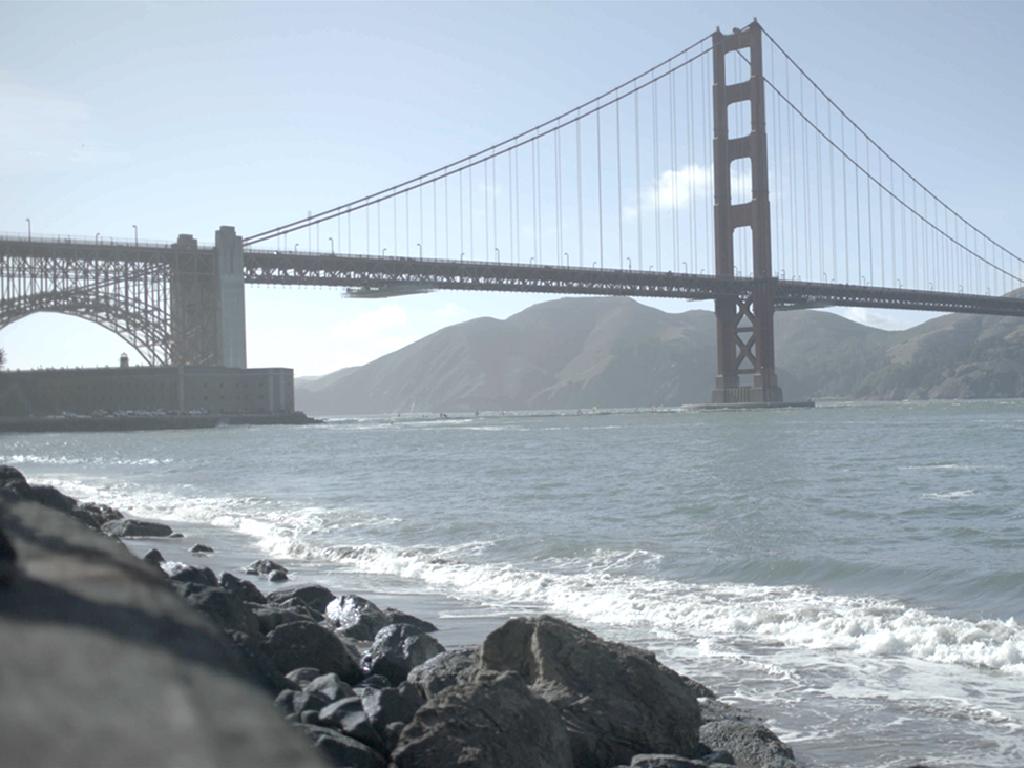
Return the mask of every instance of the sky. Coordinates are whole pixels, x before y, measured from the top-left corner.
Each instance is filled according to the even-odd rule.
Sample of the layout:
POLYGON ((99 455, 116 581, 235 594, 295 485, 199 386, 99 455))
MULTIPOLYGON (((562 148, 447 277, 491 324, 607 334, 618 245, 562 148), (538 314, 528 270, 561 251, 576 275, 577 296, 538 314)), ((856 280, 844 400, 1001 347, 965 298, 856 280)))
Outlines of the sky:
MULTIPOLYGON (((143 240, 170 241, 185 231, 208 243, 217 227, 229 223, 244 236, 376 191, 498 142, 639 73, 720 26, 724 30, 757 19, 831 95, 898 160, 983 230, 1018 254, 1024 252, 1020 171, 1024 166, 1024 143, 1014 140, 1024 117, 1017 32, 1024 21, 1024 3, 271 3, 0 3, 0 232, 47 234, 131 238, 134 224, 143 240)), ((316 375, 369 361, 448 325, 482 315, 506 317, 550 296, 449 292, 371 300, 346 298, 336 289, 247 287, 248 365, 293 367, 298 375, 316 375)), ((81 319, 39 313, 0 330, 10 367, 113 365, 123 350, 140 360, 117 336, 81 319)), ((883 328, 907 328, 929 317, 920 313, 843 310, 850 318, 883 328)), ((675 313, 703 306, 677 300, 644 301, 675 313)))

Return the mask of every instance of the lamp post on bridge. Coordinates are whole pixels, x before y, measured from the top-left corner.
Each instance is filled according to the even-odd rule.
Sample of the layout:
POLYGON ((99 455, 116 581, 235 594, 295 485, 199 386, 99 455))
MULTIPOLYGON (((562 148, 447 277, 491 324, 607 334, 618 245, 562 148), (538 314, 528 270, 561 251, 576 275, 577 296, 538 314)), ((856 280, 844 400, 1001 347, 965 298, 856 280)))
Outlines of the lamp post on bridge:
POLYGON ((138 237, 138 229, 137 225, 132 225, 134 236, 134 245, 137 249, 139 244, 138 237))
POLYGON ((334 245, 334 238, 331 236, 328 237, 331 247, 331 254, 333 255, 335 254, 334 245))
POLYGON ((28 241, 31 242, 31 222, 30 218, 26 218, 25 220, 27 225, 27 231, 28 241))
POLYGON ((95 244, 99 245, 100 234, 98 231, 95 236, 95 244))

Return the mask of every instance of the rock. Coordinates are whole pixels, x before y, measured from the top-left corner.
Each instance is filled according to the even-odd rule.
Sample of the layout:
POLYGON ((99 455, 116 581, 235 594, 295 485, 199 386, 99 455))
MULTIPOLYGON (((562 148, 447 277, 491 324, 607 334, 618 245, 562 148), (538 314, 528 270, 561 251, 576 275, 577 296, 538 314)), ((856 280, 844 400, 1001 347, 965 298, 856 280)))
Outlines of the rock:
POLYGON ((46 485, 34 485, 26 484, 18 485, 17 481, 6 484, 17 486, 20 497, 25 500, 31 500, 60 511, 69 514, 77 507, 78 503, 77 499, 67 496, 52 486, 46 485))
POLYGON ((558 708, 571 742, 575 768, 600 768, 628 762, 634 754, 654 752, 694 757, 698 752, 700 716, 697 700, 689 686, 678 674, 657 662, 652 654, 621 644, 604 641, 590 632, 549 616, 512 619, 486 637, 480 652, 483 669, 518 671, 536 695, 558 708))
POLYGON ((295 688, 295 684, 281 675, 278 669, 265 653, 260 648, 260 638, 243 632, 228 630, 225 634, 234 646, 245 668, 253 682, 272 693, 295 688))
POLYGON ((239 597, 221 586, 206 586, 188 595, 187 601, 208 616, 223 630, 242 632, 254 637, 260 634, 259 622, 239 597))
POLYGON ((322 616, 328 604, 335 599, 333 593, 325 587, 315 584, 303 584, 283 589, 276 590, 266 595, 268 603, 281 604, 289 603, 293 601, 297 601, 312 609, 318 614, 322 616))
POLYGON ((218 586, 216 575, 209 567, 199 567, 178 562, 166 561, 160 565, 172 581, 197 584, 211 587, 218 586))
POLYGON ((286 581, 288 580, 287 572, 282 569, 273 569, 268 576, 269 581, 276 583, 286 581))
POLYGON ((275 706, 289 714, 293 712, 293 700, 297 690, 291 689, 286 689, 279 692, 274 701, 275 706))
POLYGON ((700 741, 710 749, 727 751, 734 758, 737 768, 797 768, 793 751, 779 740, 777 736, 762 723, 756 721, 733 719, 723 719, 700 726, 700 741))
POLYGON ((282 570, 287 576, 288 569, 272 560, 266 559, 261 559, 251 563, 246 567, 245 572, 248 575, 268 575, 274 570, 282 570))
POLYGON ((332 601, 325 607, 324 612, 325 617, 336 625, 342 634, 356 640, 372 641, 380 630, 390 623, 385 613, 372 602, 356 595, 344 595, 332 601))
POLYGON ((171 527, 163 523, 131 519, 121 519, 104 523, 101 527, 102 532, 108 536, 119 537, 146 537, 150 538, 171 536, 172 531, 171 527))
POLYGON ((683 757, 678 755, 645 753, 634 755, 630 764, 630 768, 707 768, 711 763, 703 758, 699 759, 683 757))
POLYGON ((385 768, 386 762, 382 755, 356 740, 334 730, 318 726, 306 725, 299 726, 310 736, 315 746, 325 758, 329 765, 341 768, 385 768))
POLYGON ((259 604, 264 604, 267 600, 257 586, 247 580, 242 580, 230 573, 226 572, 220 576, 220 585, 232 593, 237 595, 244 601, 248 603, 259 604))
MULTIPOLYGON (((13 546, 4 534, 0 529, 0 586, 5 586, 13 582, 17 575, 18 570, 17 559, 17 554, 13 546)), ((2 471, 12 469, 5 465, 0 465, 0 478, 2 478, 2 471)))
POLYGON ((437 631, 438 627, 430 622, 416 617, 394 608, 386 607, 383 612, 388 624, 397 624, 401 623, 408 624, 418 629, 423 632, 432 632, 437 631))
POLYGON ((305 689, 301 689, 295 692, 291 700, 293 710, 296 714, 300 714, 305 711, 309 711, 318 712, 331 703, 321 693, 305 689))
POLYGON ((168 538, 177 539, 184 538, 184 534, 177 532, 172 532, 168 537, 168 538))
POLYGON ((267 605, 260 606, 250 607, 259 623, 260 631, 265 634, 281 624, 291 623, 301 621, 316 622, 317 617, 304 607, 299 611, 267 605))
POLYGON ((286 675, 286 679, 300 686, 304 686, 321 676, 320 670, 312 667, 300 667, 289 671, 286 675))
POLYGON ((701 760, 712 765, 735 765, 735 761, 733 757, 729 752, 722 750, 715 750, 701 755, 701 760))
POLYGON ((88 502, 90 503, 79 504, 70 510, 69 514, 92 528, 99 530, 105 523, 117 520, 124 519, 123 514, 107 505, 88 502))
POLYGON ((388 687, 392 687, 391 681, 379 674, 371 674, 361 680, 358 686, 360 689, 369 688, 379 689, 388 687))
POLYGON ((572 755, 569 740, 556 710, 550 705, 533 695, 519 675, 507 672, 497 673, 482 673, 476 681, 447 688, 420 708, 412 722, 404 727, 391 757, 397 768, 556 768, 573 768, 572 755))
POLYGON ((379 689, 371 688, 360 688, 360 695, 363 707, 372 725, 383 735, 388 724, 396 722, 409 723, 425 700, 418 687, 409 683, 403 683, 399 686, 379 689))
POLYGON ((322 708, 319 712, 319 724, 339 729, 345 734, 354 738, 376 750, 384 751, 384 744, 381 737, 372 725, 366 713, 363 709, 360 698, 356 696, 339 700, 322 708))
POLYGON ((152 548, 144 555, 142 559, 147 562, 157 566, 159 566, 166 560, 158 549, 152 548))
POLYGON ((353 650, 329 630, 315 623, 300 621, 281 624, 270 631, 263 643, 263 650, 271 659, 282 673, 301 667, 314 667, 324 672, 335 672, 344 682, 357 683, 361 676, 358 658, 353 650))
POLYGON ((213 548, 207 545, 201 543, 197 543, 190 547, 189 552, 193 554, 210 554, 214 552, 213 548))
POLYGON ((401 722, 388 723, 381 734, 387 753, 392 753, 399 743, 401 732, 404 728, 405 724, 401 722))
POLYGON ((23 483, 27 483, 26 479, 20 471, 10 465, 0 464, 0 486, 6 485, 12 482, 23 483))
POLYGON ((451 686, 471 681, 480 669, 479 651, 473 648, 448 651, 437 655, 411 670, 407 676, 409 682, 416 685, 426 699, 431 699, 444 689, 451 686))
POLYGON ((304 690, 320 693, 331 703, 344 699, 355 697, 356 693, 350 685, 339 678, 336 673, 328 673, 316 677, 303 684, 304 690))
POLYGON ((369 673, 382 675, 396 685, 404 681, 411 670, 445 650, 437 640, 407 624, 387 625, 379 631, 368 654, 364 664, 369 673))

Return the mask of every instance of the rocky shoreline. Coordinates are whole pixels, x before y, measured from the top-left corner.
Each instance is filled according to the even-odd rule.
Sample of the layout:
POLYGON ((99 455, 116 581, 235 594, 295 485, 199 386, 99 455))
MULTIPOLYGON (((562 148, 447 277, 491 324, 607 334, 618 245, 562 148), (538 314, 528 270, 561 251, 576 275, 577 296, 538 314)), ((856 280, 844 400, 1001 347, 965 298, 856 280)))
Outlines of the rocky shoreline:
MULTIPOLYGON (((796 768, 801 763, 763 722, 734 706, 718 701, 710 689, 664 666, 648 651, 601 639, 593 633, 551 616, 512 618, 490 633, 479 646, 447 649, 433 636, 435 625, 399 610, 381 607, 355 594, 337 594, 318 584, 291 584, 286 567, 269 560, 254 561, 244 573, 216 573, 208 567, 166 560, 157 548, 143 558, 173 591, 217 626, 234 648, 250 680, 315 747, 329 765, 359 768, 436 768, 472 766, 502 768, 706 768, 733 765, 742 768, 796 768)), ((78 502, 52 487, 30 484, 15 468, 0 466, 0 506, 29 500, 53 508, 114 539, 137 536, 157 539, 176 535, 165 523, 131 519, 103 504, 78 502)), ((18 578, 17 554, 0 529, 0 588, 18 578)), ((198 543, 189 550, 200 556, 210 548, 198 543)))

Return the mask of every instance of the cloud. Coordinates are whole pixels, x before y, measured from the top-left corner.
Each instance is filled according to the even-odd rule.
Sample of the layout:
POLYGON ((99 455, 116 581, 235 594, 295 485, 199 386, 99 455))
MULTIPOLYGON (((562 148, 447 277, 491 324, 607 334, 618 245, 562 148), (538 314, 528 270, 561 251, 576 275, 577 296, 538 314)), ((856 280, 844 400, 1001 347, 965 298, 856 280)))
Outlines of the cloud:
POLYGON ((662 210, 688 207, 692 201, 705 198, 711 189, 712 179, 712 168, 696 164, 662 171, 656 184, 649 187, 645 196, 645 209, 653 209, 656 202, 662 210))

